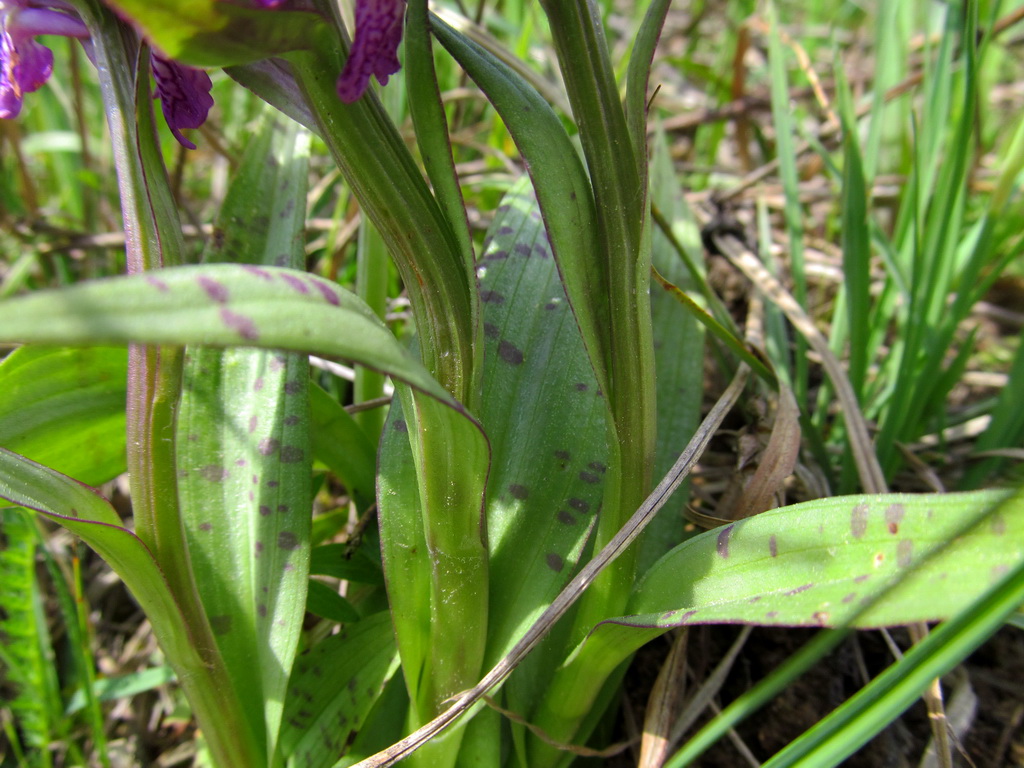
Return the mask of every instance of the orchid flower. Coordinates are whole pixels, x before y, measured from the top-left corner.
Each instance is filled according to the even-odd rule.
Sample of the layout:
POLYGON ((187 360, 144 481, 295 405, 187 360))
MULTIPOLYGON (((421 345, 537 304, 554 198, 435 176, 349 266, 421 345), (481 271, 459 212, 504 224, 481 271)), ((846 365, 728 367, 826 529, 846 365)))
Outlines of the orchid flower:
POLYGON ((90 35, 81 20, 54 8, 64 8, 56 3, 34 3, 29 0, 0 0, 0 118, 7 119, 16 117, 20 112, 24 94, 36 91, 44 85, 52 73, 53 55, 52 50, 33 40, 37 35, 50 34, 86 39, 90 35))
POLYGON ((348 59, 337 83, 338 96, 346 103, 352 103, 361 97, 368 85, 370 76, 374 74, 381 85, 386 85, 390 76, 400 69, 397 51, 402 35, 402 19, 405 6, 404 0, 357 0, 355 10, 355 35, 348 59))

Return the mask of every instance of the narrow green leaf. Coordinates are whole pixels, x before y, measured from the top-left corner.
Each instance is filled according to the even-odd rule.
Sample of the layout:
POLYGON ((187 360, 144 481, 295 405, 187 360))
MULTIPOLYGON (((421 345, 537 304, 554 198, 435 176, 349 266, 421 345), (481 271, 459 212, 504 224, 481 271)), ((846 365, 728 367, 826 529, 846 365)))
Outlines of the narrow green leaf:
POLYGON ((309 580, 305 610, 317 616, 339 623, 348 623, 358 621, 360 617, 355 608, 342 596, 328 585, 316 580, 309 580))
POLYGON ((558 261, 569 300, 600 381, 606 382, 605 363, 607 353, 602 338, 608 323, 607 276, 600 266, 600 247, 597 240, 598 225, 590 181, 567 134, 550 106, 535 90, 510 68, 491 54, 434 17, 432 21, 435 35, 487 95, 507 126, 514 141, 527 162, 554 255, 558 261))
POLYGON ((124 348, 81 348, 23 347, 12 352, 0 364, 0 390, 5 394, 0 403, 0 445, 95 487, 125 471, 125 392, 127 372, 127 356, 124 348))
MULTIPOLYGON (((168 666, 148 667, 135 673, 97 679, 94 683, 94 693, 100 701, 112 701, 124 698, 129 698, 139 693, 149 691, 173 681, 175 677, 172 668, 168 666)), ((70 715, 84 708, 86 704, 86 697, 80 688, 71 698, 64 713, 70 715)))
POLYGON ((384 579, 379 563, 372 561, 363 549, 358 549, 348 557, 346 553, 347 544, 329 544, 321 546, 314 547, 311 554, 310 573, 367 584, 383 585, 384 579))
POLYGON ((626 94, 624 102, 624 109, 631 142, 635 150, 638 177, 644 179, 647 175, 646 153, 639 148, 647 147, 647 126, 648 84, 654 55, 670 4, 670 0, 654 0, 648 6, 639 30, 633 43, 633 49, 630 56, 626 79, 626 94))
POLYGON ((343 755, 351 734, 357 732, 386 683, 398 666, 390 618, 386 611, 366 618, 347 627, 341 633, 328 637, 298 658, 289 684, 280 743, 289 765, 307 768, 327 768, 343 755))
POLYGON ((976 648, 1001 627, 1003 623, 1024 602, 1024 560, 997 583, 989 588, 966 610, 940 626, 851 699, 765 763, 765 767, 802 766, 809 768, 824 768, 838 765, 876 734, 891 724, 922 695, 928 686, 958 665, 976 648))
POLYGON ((473 269, 473 250, 465 207, 453 158, 444 110, 439 90, 430 38, 430 24, 427 0, 411 0, 407 14, 405 46, 408 103, 425 169, 452 230, 460 245, 467 270, 473 269))

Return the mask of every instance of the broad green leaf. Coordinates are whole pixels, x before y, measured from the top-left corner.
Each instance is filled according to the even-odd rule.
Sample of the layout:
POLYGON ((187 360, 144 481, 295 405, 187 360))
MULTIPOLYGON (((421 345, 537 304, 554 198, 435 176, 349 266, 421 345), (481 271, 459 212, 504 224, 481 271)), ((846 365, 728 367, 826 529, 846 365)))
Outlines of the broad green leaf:
POLYGON ((839 626, 896 582, 900 583, 880 601, 857 615, 853 626, 865 628, 945 619, 965 606, 1024 556, 1024 494, 987 491, 963 494, 854 496, 830 498, 785 507, 706 533, 681 545, 657 564, 639 586, 629 608, 646 617, 627 620, 639 626, 649 619, 659 626, 727 622, 788 626, 839 626))
POLYGON ((78 348, 24 347, 14 351, 0 363, 0 390, 5 394, 0 403, 0 445, 95 487, 125 471, 125 423, 126 351, 122 348, 78 348))
POLYGON ((598 646, 586 655, 591 664, 612 669, 634 649, 670 628, 692 624, 735 623, 782 626, 831 627, 848 624, 862 629, 946 619, 964 608, 1024 558, 1024 492, 986 491, 961 494, 852 496, 818 500, 781 508, 705 533, 681 544, 657 563, 638 586, 629 607, 632 613, 598 625, 585 643, 598 646))
MULTIPOLYGON (((255 731, 266 732, 266 753, 273 756, 290 671, 298 646, 306 603, 311 525, 311 455, 309 429, 308 362, 304 355, 242 348, 192 348, 187 351, 183 375, 177 442, 178 493, 195 580, 219 648, 255 731)), ((216 222, 216 233, 205 255, 206 260, 249 261, 262 265, 301 266, 305 207, 295 202, 305 200, 310 137, 295 124, 267 116, 251 139, 216 222)))
POLYGON ((572 576, 600 511, 608 463, 606 406, 567 301, 528 179, 524 177, 505 195, 488 235, 488 243, 478 269, 484 314, 485 360, 482 420, 491 442, 493 458, 488 487, 488 538, 491 555, 491 623, 488 657, 493 661, 503 656, 572 576))
POLYGON ((243 265, 214 264, 156 270, 143 274, 86 282, 58 290, 42 291, 0 302, 0 341, 79 345, 110 343, 193 344, 289 349, 348 359, 388 373, 455 408, 455 403, 360 300, 334 283, 292 269, 243 265))
POLYGON ((289 766, 308 768, 326 768, 342 756, 351 734, 358 732, 375 701, 398 666, 390 618, 386 611, 349 625, 341 633, 327 637, 297 659, 289 684, 281 735, 280 746, 289 766))
POLYGON ((253 3, 220 2, 215 0, 114 0, 110 3, 142 29, 146 37, 168 57, 195 67, 220 67, 247 63, 308 47, 312 35, 326 23, 319 14, 281 9, 260 9, 253 3))

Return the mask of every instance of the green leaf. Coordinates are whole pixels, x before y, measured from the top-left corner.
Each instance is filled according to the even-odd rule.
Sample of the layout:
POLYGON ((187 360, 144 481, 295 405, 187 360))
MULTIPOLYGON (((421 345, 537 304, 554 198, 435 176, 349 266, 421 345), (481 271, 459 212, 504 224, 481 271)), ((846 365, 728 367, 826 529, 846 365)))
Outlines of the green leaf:
POLYGON ((488 242, 478 270, 484 312, 485 358, 482 420, 491 442, 493 457, 488 487, 487 525, 491 562, 491 623, 488 657, 492 662, 503 656, 572 576, 600 511, 608 465, 606 406, 564 292, 528 178, 522 178, 504 197, 488 235, 488 242))
POLYGON ((358 509, 365 510, 374 502, 375 490, 376 450, 361 428, 339 403, 320 387, 313 384, 309 389, 312 427, 311 434, 313 455, 335 473, 355 502, 358 509))
POLYGON ((0 403, 0 445, 95 487, 125 471, 125 392, 127 372, 127 356, 124 348, 97 348, 75 349, 44 347, 24 347, 14 351, 0 363, 0 390, 5 394, 0 403))
POLYGON ((347 544, 330 544, 312 548, 310 573, 367 584, 383 585, 383 576, 379 563, 373 562, 363 549, 358 549, 349 556, 346 555, 347 544))
MULTIPOLYGON (((306 602, 311 526, 311 466, 308 363, 304 355, 239 348, 189 348, 183 372, 177 443, 178 492, 193 573, 221 654, 255 732, 266 732, 266 754, 274 755, 289 672, 298 647, 306 602)), ((267 116, 249 142, 239 170, 220 211, 206 260, 251 261, 263 265, 296 266, 302 264, 305 207, 295 202, 305 200, 310 136, 295 124, 267 116)))
MULTIPOLYGON (((93 686, 94 693, 100 701, 111 701, 132 697, 139 693, 149 691, 173 681, 175 677, 172 668, 168 666, 148 667, 135 673, 96 679, 93 686)), ((73 714, 86 706, 86 696, 80 688, 71 698, 65 710, 66 715, 73 714)))
POLYGON ((351 604, 335 590, 322 582, 311 579, 308 585, 307 599, 305 610, 317 616, 339 623, 348 623, 360 620, 359 614, 351 604))
POLYGON ((946 619, 967 605, 1024 556, 1024 493, 1011 496, 1002 490, 959 494, 855 496, 824 499, 782 508, 706 533, 680 545, 657 564, 638 587, 629 608, 638 615, 623 620, 631 625, 667 627, 701 623, 737 622, 781 626, 840 626, 855 616, 853 626, 864 628, 946 619), (886 593, 884 599, 857 613, 898 580, 899 585, 886 593))
POLYGON ((813 768, 838 765, 875 735, 891 724, 922 695, 927 688, 950 671, 1000 628, 1003 623, 1024 601, 1024 561, 1020 561, 1015 568, 996 584, 988 589, 968 609, 941 625, 857 694, 765 763, 766 768, 781 768, 785 766, 803 766, 813 768))
POLYGON ((220 67, 247 63, 309 47, 311 36, 326 22, 318 14, 280 9, 258 9, 249 4, 200 0, 113 0, 110 4, 132 20, 167 57, 194 67, 220 67))
POLYGON ((534 88, 495 56, 434 17, 432 23, 435 36, 484 92, 500 115, 525 160, 534 185, 553 253, 558 262, 567 294, 585 343, 603 384, 606 380, 605 364, 606 354, 602 340, 610 312, 607 302, 607 276, 601 266, 601 250, 597 239, 598 225, 590 181, 573 145, 553 110, 534 88))
MULTIPOLYGON (((122 579, 152 624, 155 635, 195 709, 211 722, 217 722, 210 714, 217 710, 216 692, 231 688, 214 649, 188 623, 150 552, 137 536, 123 526, 117 514, 105 499, 92 489, 14 453, 0 448, 0 497, 46 515, 80 537, 100 555, 122 579)), ((237 739, 227 740, 228 745, 235 744, 239 754, 244 755, 245 734, 240 734, 237 739)), ((245 728, 245 723, 225 723, 225 726, 245 728)))
POLYGON ((0 340, 7 342, 31 342, 79 345, 106 343, 196 344, 291 349, 344 358, 388 373, 456 408, 455 403, 360 300, 334 283, 291 269, 242 265, 203 265, 155 270, 148 273, 87 282, 54 291, 43 291, 0 302, 0 340))
POLYGON ((330 766, 343 754, 351 734, 359 731, 366 716, 398 665, 389 614, 385 611, 366 618, 325 639, 297 659, 289 684, 280 742, 283 755, 289 759, 288 765, 315 768, 330 766))
POLYGON ((59 692, 45 618, 38 608, 41 598, 35 578, 36 535, 29 517, 23 509, 0 509, 0 638, 0 667, 3 673, 4 705, 13 716, 23 744, 31 750, 45 750, 56 735, 54 717, 60 714, 59 692))

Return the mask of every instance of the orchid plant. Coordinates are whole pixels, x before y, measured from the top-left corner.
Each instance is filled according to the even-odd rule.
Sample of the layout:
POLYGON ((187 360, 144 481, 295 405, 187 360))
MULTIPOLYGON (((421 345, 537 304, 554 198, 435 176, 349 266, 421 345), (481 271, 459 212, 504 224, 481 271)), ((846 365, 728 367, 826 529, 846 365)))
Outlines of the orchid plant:
MULTIPOLYGON (((37 35, 79 38, 99 72, 123 207, 129 274, 0 301, 0 340, 25 344, 0 365, 0 382, 31 426, 0 450, 0 496, 66 525, 107 560, 143 607, 197 719, 214 764, 223 767, 367 765, 565 766, 576 758, 610 706, 632 653, 657 635, 698 622, 825 627, 874 627, 949 619, 984 600, 1003 599, 993 627, 1012 610, 1024 582, 1024 497, 1001 491, 926 496, 888 495, 876 457, 854 447, 864 494, 787 506, 683 540, 681 481, 742 389, 778 404, 780 429, 769 447, 779 463, 741 503, 747 513, 766 510, 800 449, 790 388, 713 303, 696 307, 703 274, 678 258, 701 257, 700 241, 679 244, 665 147, 648 139, 649 74, 669 0, 651 0, 618 81, 595 3, 543 0, 573 122, 571 130, 522 70, 414 0, 355 0, 353 36, 335 2, 318 0, 1 0, 0 117, 11 118, 51 74, 53 57, 37 35), (186 149, 211 108, 209 69, 219 67, 274 108, 251 139, 199 265, 189 263, 151 112, 154 96, 173 135, 186 149), (358 294, 304 270, 303 230, 311 133, 322 139, 399 272, 416 332, 399 339, 382 320, 376 289, 359 284, 358 294), (474 242, 451 151, 446 112, 435 78, 435 40, 459 64, 500 114, 529 171, 500 202, 483 245, 474 242), (82 413, 74 425, 109 423, 111 406, 95 404, 96 391, 126 396, 127 458, 83 461, 71 430, 35 407, 54 394, 30 385, 49 371, 82 413), (395 389, 385 416, 352 415, 310 375, 309 355, 361 365, 353 402, 379 405, 386 373, 395 389), (362 535, 340 543, 330 513, 313 518, 313 466, 328 468, 343 484, 356 512, 378 518, 362 535), (733 383, 699 429, 704 326, 714 333, 733 383), (415 132, 415 157, 370 84, 398 73, 404 37, 404 94, 415 132), (134 524, 129 525, 94 488, 128 467, 134 524), (344 580, 347 593, 327 588, 321 576, 344 580), (303 631, 307 612, 320 617, 316 631, 303 631), (663 290, 650 291, 654 267, 663 290)), ((847 409, 842 440, 855 442, 859 416, 847 409)), ((360 274, 387 273, 367 248, 360 274)))

